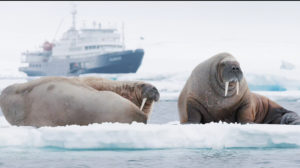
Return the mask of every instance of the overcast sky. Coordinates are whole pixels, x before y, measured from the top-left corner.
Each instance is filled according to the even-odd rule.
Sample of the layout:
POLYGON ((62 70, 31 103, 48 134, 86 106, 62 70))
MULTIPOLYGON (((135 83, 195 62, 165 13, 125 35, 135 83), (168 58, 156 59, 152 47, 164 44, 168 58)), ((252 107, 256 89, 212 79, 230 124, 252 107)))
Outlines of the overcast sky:
MULTIPOLYGON (((216 2, 114 2, 91 2, 77 2, 77 27, 82 27, 84 21, 87 26, 92 26, 93 21, 100 22, 125 23, 125 38, 129 49, 140 47, 138 39, 142 35, 145 39, 142 45, 146 52, 141 71, 152 71, 153 64, 158 62, 157 67, 164 70, 166 61, 170 61, 169 66, 183 70, 194 66, 204 59, 223 51, 232 53, 248 71, 260 69, 264 71, 269 71, 278 67, 283 59, 298 65, 300 61, 300 2, 216 2), (255 62, 255 60, 261 60, 254 67, 247 64, 255 62)), ((20 62, 20 53, 27 50, 35 49, 46 40, 59 39, 63 33, 71 26, 71 2, 0 2, 0 62, 20 62), (58 33, 54 36, 61 22, 62 23, 58 33)))

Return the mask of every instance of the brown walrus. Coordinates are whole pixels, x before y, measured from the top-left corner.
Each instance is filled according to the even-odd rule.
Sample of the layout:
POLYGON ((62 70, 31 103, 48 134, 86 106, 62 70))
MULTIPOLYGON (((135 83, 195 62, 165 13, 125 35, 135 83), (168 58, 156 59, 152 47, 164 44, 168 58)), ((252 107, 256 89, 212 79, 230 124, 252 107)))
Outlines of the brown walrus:
POLYGON ((250 91, 239 64, 233 56, 227 53, 221 53, 214 56, 199 64, 192 72, 179 96, 178 104, 180 120, 181 123, 203 123, 223 121, 225 122, 252 123, 283 124, 300 124, 300 117, 294 112, 287 110, 268 98, 251 92, 250 91))
POLYGON ((63 77, 45 77, 25 83, 10 85, 2 91, 0 98, 0 103, 3 114, 9 123, 13 125, 24 126, 59 126, 75 124, 80 125, 87 125, 91 123, 113 122, 130 123, 134 121, 146 123, 151 111, 152 103, 159 99, 159 93, 155 87, 150 84, 142 82, 118 81, 113 81, 108 79, 91 77, 75 77, 71 78, 63 77))

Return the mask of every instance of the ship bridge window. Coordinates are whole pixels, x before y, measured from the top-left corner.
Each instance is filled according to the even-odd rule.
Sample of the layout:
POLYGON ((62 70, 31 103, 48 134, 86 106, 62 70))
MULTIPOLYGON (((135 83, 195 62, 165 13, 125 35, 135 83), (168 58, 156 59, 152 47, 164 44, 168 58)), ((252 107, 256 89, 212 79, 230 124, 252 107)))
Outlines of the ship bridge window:
POLYGON ((30 68, 31 67, 41 68, 41 64, 29 64, 30 68))
POLYGON ((99 45, 94 45, 92 46, 87 46, 83 47, 86 49, 84 50, 89 50, 98 49, 102 47, 99 45))

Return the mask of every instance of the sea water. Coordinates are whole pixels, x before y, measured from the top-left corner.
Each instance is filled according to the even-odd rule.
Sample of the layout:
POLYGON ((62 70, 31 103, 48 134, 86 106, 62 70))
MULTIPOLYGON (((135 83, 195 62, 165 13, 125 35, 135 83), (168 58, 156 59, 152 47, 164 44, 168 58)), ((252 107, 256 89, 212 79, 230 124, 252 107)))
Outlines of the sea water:
MULTIPOLYGON (((239 124, 215 123, 183 125, 179 124, 177 105, 177 98, 183 86, 188 75, 183 73, 159 74, 99 75, 115 80, 140 80, 152 83, 157 87, 161 95, 160 101, 154 104, 153 111, 147 125, 140 123, 125 124, 115 123, 92 124, 87 126, 79 126, 73 125, 62 127, 43 127, 39 128, 10 126, 0 112, 0 167, 18 167, 22 168, 47 167, 79 167, 175 167, 296 167, 300 167, 300 126, 289 125, 239 124)), ((296 90, 277 90, 272 83, 272 77, 268 77, 262 85, 263 89, 259 89, 258 85, 252 90, 274 100, 290 110, 300 112, 300 92, 296 90)), ((20 83, 35 79, 19 76, 12 77, 1 77, 0 82, 0 90, 13 83, 20 83)), ((286 88, 290 85, 282 83, 279 88, 286 88)), ((249 83, 254 83, 250 77, 249 83)), ((90 75, 97 76, 95 73, 90 75)))

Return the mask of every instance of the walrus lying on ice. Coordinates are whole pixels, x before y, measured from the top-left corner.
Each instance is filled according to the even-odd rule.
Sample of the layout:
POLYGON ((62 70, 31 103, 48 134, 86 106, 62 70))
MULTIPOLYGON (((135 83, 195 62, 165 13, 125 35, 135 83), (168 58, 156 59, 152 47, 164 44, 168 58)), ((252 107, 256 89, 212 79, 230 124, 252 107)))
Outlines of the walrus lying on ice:
POLYGON ((263 96, 250 92, 246 81, 240 68, 239 64, 233 56, 227 53, 222 53, 208 59, 197 66, 192 72, 179 96, 178 104, 180 120, 181 123, 203 123, 223 121, 226 122, 251 123, 283 124, 300 124, 300 117, 294 112, 287 110, 271 100, 263 96))
POLYGON ((134 121, 147 123, 147 119, 150 114, 153 101, 159 100, 159 93, 157 89, 150 84, 142 82, 114 81, 107 79, 91 77, 76 77, 72 78, 58 77, 45 77, 25 83, 11 85, 4 89, 0 97, 0 103, 3 114, 9 123, 13 125, 24 126, 59 126, 75 124, 80 125, 87 125, 91 123, 114 122, 130 123, 134 121))

